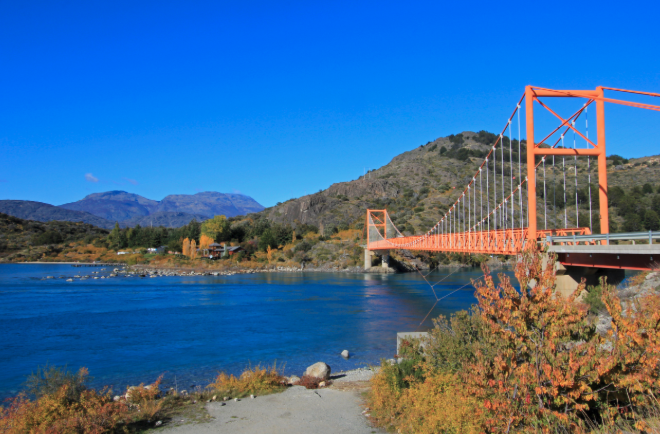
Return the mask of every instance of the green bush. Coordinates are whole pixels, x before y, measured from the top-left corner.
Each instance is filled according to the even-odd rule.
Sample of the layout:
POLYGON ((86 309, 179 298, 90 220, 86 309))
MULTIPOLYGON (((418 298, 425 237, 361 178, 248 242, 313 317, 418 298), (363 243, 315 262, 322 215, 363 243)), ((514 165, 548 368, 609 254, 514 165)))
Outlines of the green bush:
POLYGON ((67 386, 67 397, 73 401, 77 401, 82 393, 87 389, 87 384, 89 380, 86 370, 82 369, 74 374, 67 370, 67 367, 57 367, 46 364, 45 366, 37 368, 36 372, 31 373, 28 377, 25 386, 28 394, 38 399, 44 396, 54 394, 64 386, 67 386))

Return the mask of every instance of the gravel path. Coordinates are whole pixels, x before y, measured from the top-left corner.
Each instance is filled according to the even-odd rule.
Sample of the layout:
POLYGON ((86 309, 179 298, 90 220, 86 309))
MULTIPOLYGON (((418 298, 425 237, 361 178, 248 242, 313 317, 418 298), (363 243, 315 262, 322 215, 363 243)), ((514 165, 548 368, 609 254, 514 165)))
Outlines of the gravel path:
POLYGON ((213 420, 205 423, 174 426, 158 431, 169 434, 216 433, 228 433, 241 434, 245 433, 284 434, 334 434, 349 433, 363 434, 384 433, 386 432, 372 427, 368 420, 361 395, 368 387, 368 380, 374 373, 366 368, 352 371, 338 373, 332 376, 333 385, 328 388, 309 390, 301 386, 294 386, 281 393, 237 401, 230 400, 223 406, 220 402, 207 403, 206 408, 213 420))

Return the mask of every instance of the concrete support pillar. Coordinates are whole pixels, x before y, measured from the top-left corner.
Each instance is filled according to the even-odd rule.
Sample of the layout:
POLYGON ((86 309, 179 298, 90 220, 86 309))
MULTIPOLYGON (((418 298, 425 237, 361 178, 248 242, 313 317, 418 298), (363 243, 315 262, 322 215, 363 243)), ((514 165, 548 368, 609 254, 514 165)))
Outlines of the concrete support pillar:
MULTIPOLYGON (((595 286, 599 284, 601 277, 607 277, 607 283, 613 285, 617 285, 623 281, 625 277, 625 270, 621 269, 599 268, 591 267, 564 266, 559 262, 555 262, 554 266, 556 271, 556 282, 555 291, 565 297, 568 297, 573 294, 578 287, 584 277, 587 286, 595 286)), ((543 267, 547 266, 547 255, 545 255, 543 267)))
POLYGON ((390 251, 388 250, 384 251, 382 251, 382 264, 381 264, 383 268, 389 268, 390 251))
POLYGON ((365 249, 364 252, 364 267, 366 271, 372 267, 372 259, 374 254, 371 250, 365 249))

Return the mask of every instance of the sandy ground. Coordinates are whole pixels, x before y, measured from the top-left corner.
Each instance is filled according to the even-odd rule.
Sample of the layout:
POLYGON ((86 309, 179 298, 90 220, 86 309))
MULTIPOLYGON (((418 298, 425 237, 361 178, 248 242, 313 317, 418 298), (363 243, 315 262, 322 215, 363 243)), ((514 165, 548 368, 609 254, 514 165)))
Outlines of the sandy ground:
POLYGON ((165 428, 158 431, 169 434, 214 433, 230 433, 301 434, 305 433, 324 434, 356 433, 361 434, 385 433, 371 426, 367 417, 361 394, 368 389, 368 380, 373 373, 368 370, 357 370, 332 375, 333 385, 328 388, 309 390, 301 386, 294 386, 281 393, 259 397, 243 399, 239 401, 230 400, 224 406, 218 402, 206 403, 206 409, 212 419, 207 422, 194 424, 190 423, 165 428))

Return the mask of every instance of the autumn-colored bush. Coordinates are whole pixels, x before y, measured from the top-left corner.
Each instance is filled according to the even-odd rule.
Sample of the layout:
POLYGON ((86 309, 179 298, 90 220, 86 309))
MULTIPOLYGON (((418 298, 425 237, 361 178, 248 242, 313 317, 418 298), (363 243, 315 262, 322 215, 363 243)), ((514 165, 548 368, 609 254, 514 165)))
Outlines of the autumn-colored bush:
POLYGON ((0 433, 12 434, 71 433, 84 433, 97 434, 132 431, 135 424, 154 421, 163 407, 163 400, 156 400, 161 377, 151 386, 140 386, 130 389, 128 400, 114 401, 108 388, 98 391, 85 387, 88 375, 86 368, 81 368, 75 375, 61 369, 48 366, 40 369, 28 379, 28 390, 31 395, 36 396, 36 400, 31 400, 23 393, 8 401, 8 405, 0 408, 0 433))
POLYGON ((391 426, 405 432, 469 432, 473 430, 488 432, 536 432, 541 431, 584 432, 595 427, 608 428, 628 424, 641 431, 647 426, 646 415, 657 414, 658 404, 655 398, 660 390, 660 296, 656 294, 622 305, 614 287, 602 281, 602 302, 612 317, 612 328, 606 337, 598 335, 587 306, 575 299, 585 286, 580 286, 573 296, 566 298, 556 295, 554 267, 547 267, 541 253, 531 250, 522 254, 514 272, 520 285, 516 288, 505 275, 499 275, 500 283, 496 285, 488 269, 484 266, 484 279, 474 282, 478 304, 470 315, 461 312, 450 319, 440 318, 430 336, 421 361, 416 364, 422 375, 400 378, 399 368, 384 364, 374 379, 369 402, 374 419, 378 424, 391 426), (469 408, 473 418, 462 418, 464 408, 469 408))
MULTIPOLYGON (((51 393, 47 384, 43 382, 38 389, 40 397, 32 402, 24 393, 9 401, 7 408, 0 408, 0 432, 9 434, 30 433, 98 433, 113 432, 120 425, 126 423, 130 412, 125 402, 114 402, 107 391, 98 391, 78 387, 81 382, 62 381, 60 387, 51 393)), ((83 368, 75 376, 82 381, 87 375, 87 370, 83 368)), ((50 375, 57 380, 66 379, 67 375, 50 375)))
POLYGON ((285 387, 286 383, 285 377, 280 374, 274 364, 272 367, 262 367, 259 365, 253 368, 248 368, 238 377, 224 373, 219 373, 214 382, 207 387, 234 397, 244 396, 248 394, 258 394, 271 393, 285 387))
POLYGON ((321 378, 305 375, 303 375, 298 382, 295 383, 295 385, 304 387, 308 389, 317 389, 321 387, 321 383, 324 383, 324 387, 331 385, 332 382, 329 380, 325 380, 321 378))
POLYGON ((126 395, 127 401, 134 404, 143 404, 147 402, 152 401, 158 398, 160 394, 160 390, 159 388, 163 378, 162 374, 155 382, 150 385, 146 386, 143 384, 138 385, 140 386, 131 387, 127 390, 126 395))

